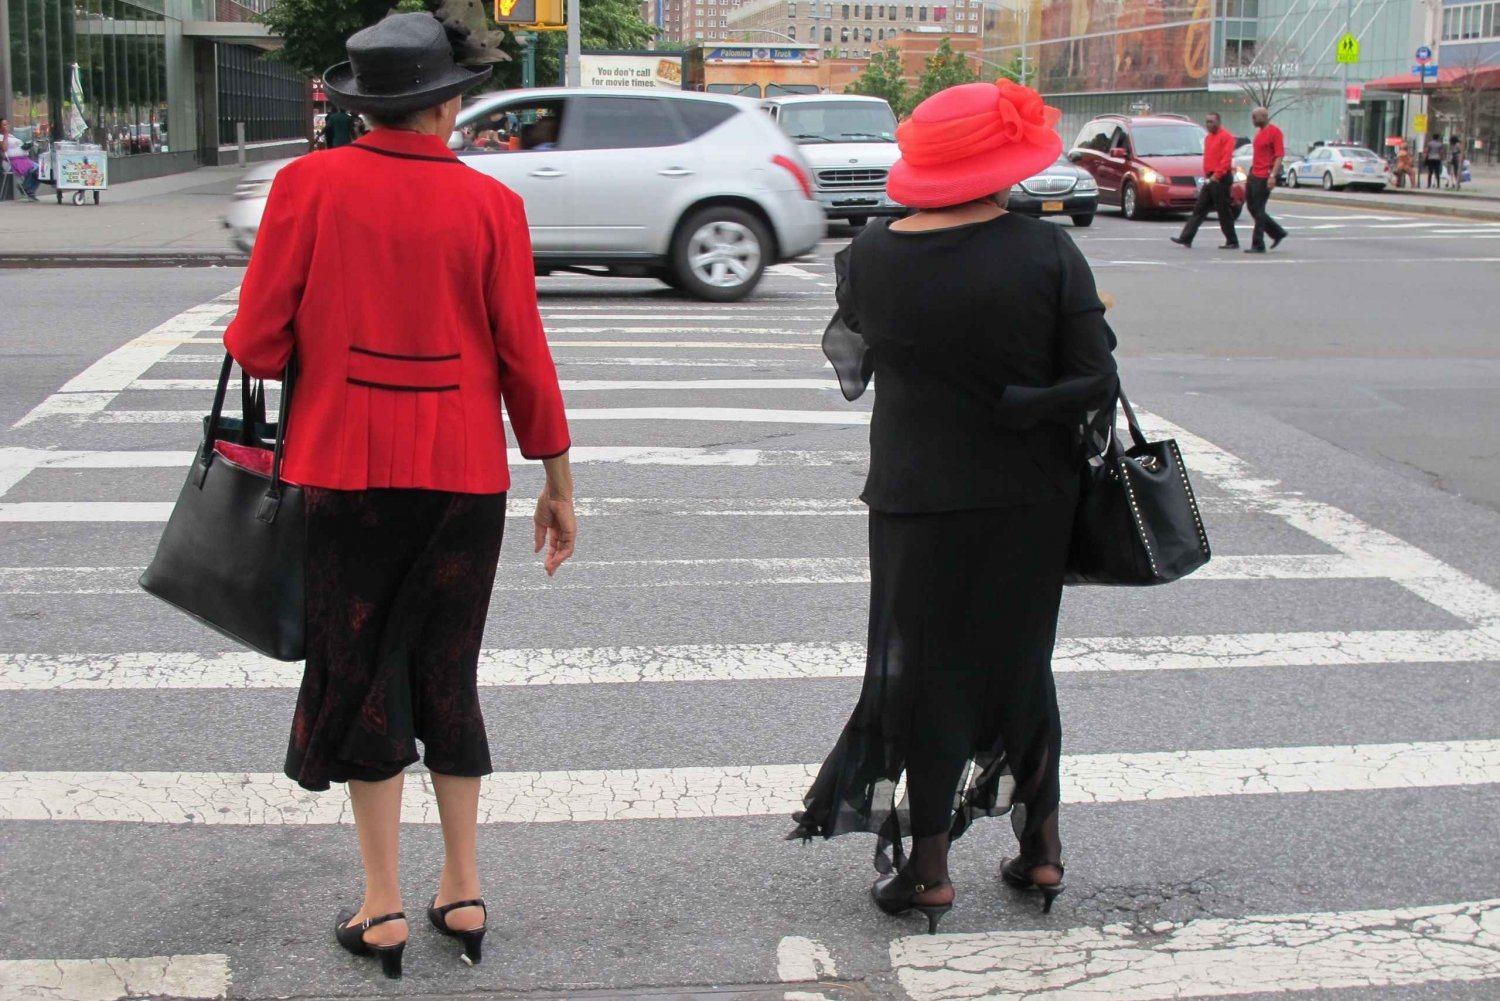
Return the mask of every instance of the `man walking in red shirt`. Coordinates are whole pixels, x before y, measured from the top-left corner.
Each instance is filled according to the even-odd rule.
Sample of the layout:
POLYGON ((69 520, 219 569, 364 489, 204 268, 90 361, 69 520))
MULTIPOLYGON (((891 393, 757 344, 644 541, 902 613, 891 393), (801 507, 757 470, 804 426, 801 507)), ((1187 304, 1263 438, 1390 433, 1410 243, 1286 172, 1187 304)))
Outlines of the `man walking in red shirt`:
POLYGON ((1245 253, 1266 254, 1265 236, 1270 235, 1273 250, 1286 238, 1286 231, 1269 215, 1267 207, 1271 192, 1278 182, 1285 153, 1284 137, 1282 131, 1270 122, 1270 114, 1267 108, 1261 107, 1253 110, 1252 119, 1259 130, 1253 141, 1254 154, 1247 192, 1247 207, 1255 221, 1251 247, 1245 253))
POLYGON ((1211 112, 1206 119, 1207 135, 1205 139, 1203 168, 1204 176, 1199 188, 1194 208, 1180 235, 1172 238, 1172 242, 1190 248, 1197 232, 1211 208, 1216 211, 1225 242, 1220 249, 1237 249, 1239 244, 1234 225, 1232 202, 1233 166, 1232 159, 1235 142, 1232 134, 1223 128, 1220 115, 1211 112))

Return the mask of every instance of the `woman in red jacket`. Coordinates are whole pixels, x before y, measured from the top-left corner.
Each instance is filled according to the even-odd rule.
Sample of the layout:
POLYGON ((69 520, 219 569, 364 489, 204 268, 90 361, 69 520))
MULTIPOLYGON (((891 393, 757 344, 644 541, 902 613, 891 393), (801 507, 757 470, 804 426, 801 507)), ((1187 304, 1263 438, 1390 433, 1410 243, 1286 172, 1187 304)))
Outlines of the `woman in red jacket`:
POLYGON ((376 128, 355 144, 302 158, 281 170, 274 183, 226 345, 247 373, 275 379, 293 357, 298 368, 286 435, 285 475, 307 488, 307 660, 285 764, 287 774, 308 790, 348 782, 367 879, 362 907, 339 914, 335 935, 352 952, 378 954, 387 975, 398 978, 407 934, 398 881, 398 843, 404 769, 422 757, 432 775, 443 827, 446 862, 428 915, 438 930, 463 938, 466 962, 478 962, 485 921, 475 850, 480 777, 492 771, 477 691, 477 662, 502 539, 509 482, 502 401, 522 456, 543 461, 547 478, 537 506, 534 542, 550 576, 573 552, 576 531, 568 457, 570 442, 559 386, 539 315, 528 229, 521 200, 501 184, 463 165, 446 146, 464 93, 489 71, 456 65, 445 30, 431 15, 395 15, 348 40, 349 61, 327 71, 324 85, 340 105, 365 115, 376 128))

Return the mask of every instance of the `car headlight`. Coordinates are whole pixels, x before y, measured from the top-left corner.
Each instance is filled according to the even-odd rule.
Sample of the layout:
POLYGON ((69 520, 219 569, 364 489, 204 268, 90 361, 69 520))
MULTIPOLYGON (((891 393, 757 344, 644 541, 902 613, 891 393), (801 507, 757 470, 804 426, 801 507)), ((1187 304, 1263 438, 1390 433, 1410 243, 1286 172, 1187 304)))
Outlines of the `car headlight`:
POLYGON ((1236 167, 1234 170, 1234 180, 1239 183, 1246 183, 1248 178, 1247 172, 1242 167, 1236 167))
POLYGON ((1091 176, 1079 178, 1075 186, 1075 190, 1080 191, 1096 191, 1098 186, 1096 180, 1091 176))
POLYGON ((1010 191, 1013 193, 1024 193, 1024 188, 1022 184, 1018 182, 1011 187, 1010 191))
POLYGON ((1145 168, 1141 173, 1140 177, 1142 182, 1146 184, 1155 184, 1160 183, 1163 179, 1162 175, 1149 168, 1145 168))

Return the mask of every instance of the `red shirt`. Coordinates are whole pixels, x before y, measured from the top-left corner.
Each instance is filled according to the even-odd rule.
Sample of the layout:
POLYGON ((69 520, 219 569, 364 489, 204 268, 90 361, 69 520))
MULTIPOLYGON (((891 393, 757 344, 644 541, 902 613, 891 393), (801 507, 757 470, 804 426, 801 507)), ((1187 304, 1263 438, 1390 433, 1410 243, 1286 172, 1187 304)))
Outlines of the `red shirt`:
POLYGON ((1232 160, 1235 143, 1235 137, 1227 130, 1221 127, 1218 131, 1210 133, 1205 137, 1204 158, 1204 175, 1211 180, 1230 175, 1233 167, 1232 160))
POLYGON ((466 166, 435 136, 379 129, 350 146, 312 154, 287 165, 275 178, 240 296, 238 314, 225 333, 225 345, 248 373, 261 378, 278 378, 294 350, 299 364, 286 441, 285 474, 291 482, 334 489, 415 488, 467 493, 497 493, 510 486, 501 399, 523 456, 538 459, 562 454, 571 444, 558 381, 538 310, 531 245, 522 200, 502 184, 466 166))
POLYGON ((1251 175, 1257 178, 1269 178, 1274 161, 1285 156, 1284 136, 1281 130, 1273 124, 1268 124, 1259 130, 1253 141, 1253 157, 1251 175))

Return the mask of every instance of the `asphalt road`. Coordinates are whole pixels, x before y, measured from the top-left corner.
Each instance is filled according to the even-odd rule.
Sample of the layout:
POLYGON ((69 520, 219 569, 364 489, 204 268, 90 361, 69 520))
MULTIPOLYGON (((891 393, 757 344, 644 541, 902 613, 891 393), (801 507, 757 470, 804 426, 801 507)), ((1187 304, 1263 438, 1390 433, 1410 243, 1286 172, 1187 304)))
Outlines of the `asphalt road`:
MULTIPOLYGON (((680 994, 743 985, 742 998, 1033 996, 1104 999, 1257 998, 1483 999, 1500 990, 1500 677, 1500 478, 1493 299, 1500 227, 1284 206, 1291 239, 1265 259, 1221 252, 1208 228, 1190 253, 1166 242, 1175 225, 1101 218, 1076 236, 1113 295, 1126 383, 1153 431, 1181 439, 1217 556, 1201 577, 1154 591, 1074 590, 1066 597, 1057 672, 1066 736, 1064 835, 1069 887, 1049 917, 995 879, 1013 844, 1007 822, 980 823, 954 850, 959 905, 934 938, 869 906, 870 839, 788 844, 789 810, 854 703, 864 627, 864 520, 858 504, 868 403, 843 403, 815 346, 831 304, 831 239, 814 260, 778 270, 753 301, 725 308, 687 302, 647 282, 545 279, 542 301, 574 420, 583 529, 577 562, 549 584, 517 530, 507 544, 487 633, 484 700, 497 769, 481 839, 493 931, 478 969, 414 920, 407 979, 393 984, 334 947, 328 925, 360 889, 353 830, 339 816, 340 792, 306 796, 278 777, 298 671, 252 658, 132 588, 180 484, 238 274, 231 271, 0 271, 0 300, 26 306, 0 352, 0 1001, 158 993, 184 997, 421 997, 520 992, 680 994)), ((408 910, 418 919, 440 864, 440 833, 414 792, 404 833, 408 910)), ((527 465, 512 491, 521 509, 540 481, 527 465)))

